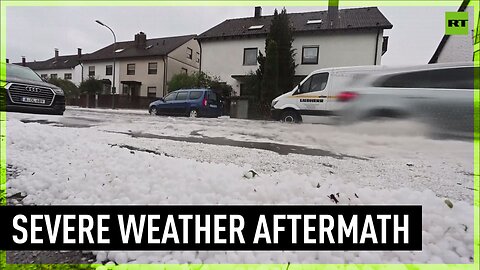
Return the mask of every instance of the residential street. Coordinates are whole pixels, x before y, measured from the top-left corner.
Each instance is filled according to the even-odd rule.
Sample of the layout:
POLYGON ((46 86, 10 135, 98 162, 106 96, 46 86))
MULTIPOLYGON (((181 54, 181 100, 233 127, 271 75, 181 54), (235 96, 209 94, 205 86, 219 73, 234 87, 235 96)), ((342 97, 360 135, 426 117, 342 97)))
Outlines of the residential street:
POLYGON ((428 133, 420 124, 407 122, 371 122, 347 126, 337 126, 321 124, 286 124, 278 122, 232 119, 223 117, 216 119, 151 116, 145 111, 67 108, 64 116, 35 115, 9 112, 7 116, 8 189, 9 203, 14 204, 333 204, 330 194, 337 199, 339 204, 421 204, 423 208, 423 252, 142 252, 94 252, 97 262, 138 263, 398 263, 470 263, 473 252, 473 142, 463 140, 442 140, 428 138, 428 133), (446 206, 445 198, 453 202, 453 209, 446 206), (249 170, 253 170, 258 174, 253 178, 249 170))

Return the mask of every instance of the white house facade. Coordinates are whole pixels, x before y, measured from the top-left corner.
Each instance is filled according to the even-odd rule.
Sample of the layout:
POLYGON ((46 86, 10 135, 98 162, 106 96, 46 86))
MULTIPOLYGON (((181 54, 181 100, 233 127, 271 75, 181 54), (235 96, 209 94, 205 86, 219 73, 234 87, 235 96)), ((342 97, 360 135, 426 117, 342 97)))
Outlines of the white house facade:
MULTIPOLYGON (((368 65, 381 65, 381 55, 386 51, 386 43, 388 39, 383 37, 383 30, 393 27, 377 8, 366 8, 339 10, 333 10, 303 13, 296 13, 288 15, 293 28, 294 40, 292 46, 296 51, 295 62, 297 64, 296 75, 299 79, 320 68, 345 66, 368 65), (328 12, 338 15, 338 19, 334 20, 328 12), (328 23, 330 18, 332 24, 328 23)), ((265 41, 272 16, 261 16, 259 8, 257 6, 254 17, 228 20, 199 35, 198 39, 201 45, 201 70, 211 75, 216 76, 233 87, 236 95, 242 95, 243 77, 259 68, 256 58, 261 51, 265 56, 265 41)))
MULTIPOLYGON (((104 94, 111 94, 111 88, 106 86, 111 86, 113 81, 113 58, 112 60, 86 61, 82 61, 83 69, 83 79, 94 78, 105 82, 104 94)), ((120 83, 119 77, 118 75, 120 71, 120 65, 119 61, 116 61, 115 66, 115 86, 118 92, 119 87, 120 83)))
POLYGON ((82 56, 82 51, 79 47, 77 55, 59 55, 59 50, 55 48, 55 56, 47 60, 43 61, 26 62, 24 57, 21 63, 17 63, 15 64, 26 66, 30 68, 39 74, 43 79, 47 80, 51 78, 55 78, 67 80, 79 86, 82 81, 82 67, 81 60, 82 56))
POLYGON ((176 74, 183 73, 192 73, 198 71, 200 66, 200 48, 197 40, 195 40, 196 35, 192 35, 171 37, 147 39, 146 34, 142 32, 136 34, 133 41, 125 41, 112 44, 94 52, 82 58, 84 78, 92 77, 104 81, 104 93, 107 94, 111 93, 113 77, 113 58, 115 55, 115 83, 116 89, 115 94, 132 96, 155 97, 162 97, 167 93, 169 80, 176 74))
POLYGON ((475 16, 480 19, 478 11, 475 15, 473 6, 468 6, 469 1, 464 1, 458 10, 458 12, 468 12, 468 35, 445 35, 440 42, 429 63, 463 62, 468 62, 473 61, 474 55, 474 44, 479 42, 480 38, 480 34, 478 28, 474 30, 474 24, 475 16))

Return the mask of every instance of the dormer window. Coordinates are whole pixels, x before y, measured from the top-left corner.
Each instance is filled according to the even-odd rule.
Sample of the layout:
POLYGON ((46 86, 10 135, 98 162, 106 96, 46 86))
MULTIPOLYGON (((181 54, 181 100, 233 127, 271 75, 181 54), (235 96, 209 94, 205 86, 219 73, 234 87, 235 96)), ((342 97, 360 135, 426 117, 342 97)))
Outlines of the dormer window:
POLYGON ((256 30, 261 29, 265 26, 263 25, 255 25, 251 26, 247 29, 250 30, 256 30))

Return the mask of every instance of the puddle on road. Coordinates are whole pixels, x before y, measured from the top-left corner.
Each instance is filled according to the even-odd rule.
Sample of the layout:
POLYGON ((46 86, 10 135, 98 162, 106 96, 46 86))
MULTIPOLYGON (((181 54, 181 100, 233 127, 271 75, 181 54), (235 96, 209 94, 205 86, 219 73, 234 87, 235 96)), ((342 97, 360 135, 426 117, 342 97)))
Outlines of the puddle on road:
POLYGON ((54 126, 57 127, 63 127, 82 128, 87 128, 92 126, 94 125, 78 123, 68 122, 61 122, 51 121, 43 119, 21 119, 20 121, 23 123, 36 123, 54 126))
POLYGON ((325 156, 340 159, 349 158, 361 160, 368 160, 368 158, 349 155, 335 153, 330 151, 299 146, 265 142, 260 142, 238 141, 229 139, 222 137, 209 137, 205 136, 199 137, 179 137, 136 132, 123 132, 107 131, 113 133, 128 135, 134 138, 142 138, 161 139, 192 143, 201 143, 213 145, 218 145, 239 147, 272 151, 281 155, 296 154, 315 156, 325 156))

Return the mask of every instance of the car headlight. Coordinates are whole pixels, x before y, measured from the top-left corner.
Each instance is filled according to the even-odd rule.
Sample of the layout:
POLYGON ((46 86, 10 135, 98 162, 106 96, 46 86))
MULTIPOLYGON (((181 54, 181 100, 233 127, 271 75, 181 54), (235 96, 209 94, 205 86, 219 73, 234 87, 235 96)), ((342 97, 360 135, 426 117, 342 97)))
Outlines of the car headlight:
POLYGON ((64 95, 64 91, 60 88, 52 88, 55 93, 55 94, 64 95))
POLYGON ((271 107, 274 107, 278 102, 278 100, 273 100, 271 104, 271 107))

